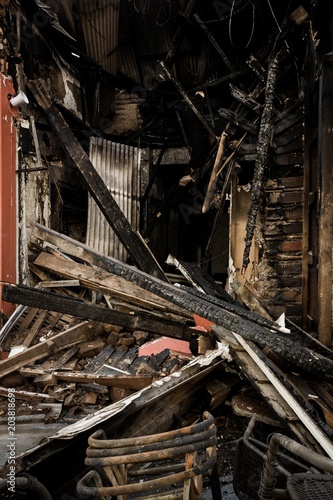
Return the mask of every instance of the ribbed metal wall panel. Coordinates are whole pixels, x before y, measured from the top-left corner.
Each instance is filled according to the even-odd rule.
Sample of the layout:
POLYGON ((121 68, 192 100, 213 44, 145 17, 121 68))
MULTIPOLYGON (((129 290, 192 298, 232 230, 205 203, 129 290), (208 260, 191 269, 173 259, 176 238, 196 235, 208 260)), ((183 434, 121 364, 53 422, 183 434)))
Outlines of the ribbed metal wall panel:
POLYGON ((116 75, 118 66, 117 59, 118 35, 119 12, 120 0, 100 0, 97 2, 89 2, 85 0, 79 0, 78 3, 80 10, 80 20, 87 53, 93 60, 100 63, 103 70, 111 74, 116 75))
MULTIPOLYGON (((118 205, 135 231, 139 229, 140 207, 140 188, 141 182, 140 149, 135 147, 116 143, 95 137, 90 139, 90 159, 97 171, 104 181, 118 205)), ((104 255, 113 257, 121 261, 126 261, 128 255, 124 247, 113 230, 107 222, 94 200, 89 195, 88 208, 88 219, 86 243, 91 247, 103 253, 104 255)))

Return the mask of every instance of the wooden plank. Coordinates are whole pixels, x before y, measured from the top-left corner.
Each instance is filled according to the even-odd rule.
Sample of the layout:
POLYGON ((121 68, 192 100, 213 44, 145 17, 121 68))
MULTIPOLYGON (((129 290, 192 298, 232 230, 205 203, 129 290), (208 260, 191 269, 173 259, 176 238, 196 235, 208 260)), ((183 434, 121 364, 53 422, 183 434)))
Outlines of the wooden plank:
POLYGON ((92 373, 97 372, 97 371, 109 358, 113 353, 114 352, 114 348, 110 346, 106 346, 102 351, 98 353, 96 357, 89 363, 88 364, 84 370, 85 373, 92 373))
POLYGON ((268 192, 266 196, 267 203, 272 204, 279 204, 283 205, 288 204, 299 204, 301 205, 303 201, 303 194, 302 190, 296 191, 287 191, 277 190, 279 191, 268 192))
POLYGON ((273 250, 277 252, 302 252, 303 244, 302 240, 301 239, 299 240, 285 240, 278 242, 274 240, 270 240, 266 242, 267 249, 268 251, 273 250))
POLYGON ((41 252, 34 262, 35 264, 60 276, 67 278, 76 277, 84 287, 103 293, 110 295, 127 303, 143 307, 147 309, 154 309, 162 311, 173 311, 177 310, 179 313, 183 312, 164 299, 157 300, 155 296, 149 292, 143 290, 135 284, 130 283, 120 276, 116 276, 100 269, 96 269, 81 264, 70 262, 44 252, 41 252))
POLYGON ((281 135, 277 137, 274 137, 273 140, 272 144, 273 148, 276 148, 280 146, 284 146, 294 141, 295 141, 299 140, 304 132, 304 127, 303 123, 301 123, 289 130, 287 130, 281 135))
MULTIPOLYGON (((139 390, 144 388, 151 384, 154 381, 152 375, 132 375, 110 376, 100 375, 93 373, 52 371, 52 376, 55 383, 59 380, 77 383, 95 383, 101 385, 105 385, 109 387, 124 387, 133 390, 139 390)), ((31 378, 41 376, 47 373, 43 370, 35 368, 21 368, 20 372, 22 376, 31 378)))
POLYGON ((32 344, 39 332, 47 315, 48 315, 48 311, 44 311, 39 311, 37 318, 36 318, 34 323, 30 329, 22 344, 24 347, 28 347, 32 344))
POLYGON ((68 154, 72 160, 79 175, 85 183, 88 190, 102 212, 106 219, 113 229, 138 267, 146 272, 155 276, 164 281, 168 281, 166 277, 147 250, 115 201, 106 185, 92 164, 86 153, 72 132, 48 93, 44 84, 41 80, 29 81, 27 84, 54 130, 64 149, 68 154))
POLYGON ((297 164, 302 165, 304 161, 304 156, 303 152, 291 152, 293 153, 280 154, 273 156, 273 160, 276 165, 295 165, 297 164))
POLYGON ((277 122, 274 127, 273 134, 274 132, 274 136, 278 136, 284 132, 288 129, 293 127, 298 124, 304 119, 303 115, 302 110, 301 111, 296 113, 292 115, 288 115, 287 117, 282 120, 277 122))
POLYGON ((63 365, 69 361, 79 350, 79 347, 77 346, 73 346, 73 347, 67 350, 66 351, 58 360, 52 368, 52 370, 57 370, 63 367, 63 365))
POLYGON ((275 222, 267 223, 265 227, 263 232, 265 236, 277 236, 282 234, 285 235, 289 234, 294 235, 302 235, 302 222, 295 222, 283 223, 283 221, 277 221, 275 222))
POLYGON ((303 189, 303 177, 304 176, 300 175, 296 177, 282 177, 278 179, 268 179, 265 185, 265 190, 269 191, 271 190, 275 191, 278 189, 297 189, 295 188, 303 189))
POLYGON ((283 220, 287 222, 290 221, 300 221, 304 219, 302 217, 303 209, 302 205, 284 205, 283 207, 274 205, 270 206, 266 204, 266 221, 276 220, 283 220))
POLYGON ((16 371, 30 363, 32 363, 45 357, 52 353, 58 352, 66 347, 70 347, 90 338, 94 335, 98 334, 101 328, 100 326, 87 322, 83 322, 63 332, 56 335, 51 339, 40 342, 36 345, 31 347, 24 351, 6 359, 0 363, 0 378, 16 371))
POLYGON ((260 115, 262 115, 261 114, 263 110, 263 106, 250 96, 234 85, 230 83, 229 86, 231 93, 232 96, 245 106, 249 108, 256 113, 260 115))
POLYGON ((252 135, 257 135, 259 130, 259 126, 253 124, 248 120, 242 116, 238 112, 238 114, 231 110, 226 108, 219 108, 218 113, 224 118, 238 127, 244 130, 252 135))
MULTIPOLYGON (((35 392, 27 391, 16 388, 15 389, 15 399, 20 400, 30 401, 34 403, 38 401, 43 402, 55 402, 54 398, 47 394, 42 394, 35 392)), ((2 387, 0 387, 0 396, 7 397, 9 396, 8 388, 2 387)))
POLYGON ((327 453, 329 457, 333 459, 333 445, 330 439, 324 433, 312 418, 308 414, 293 395, 285 387, 272 371, 259 357, 249 342, 245 341, 240 335, 233 333, 237 340, 260 369, 274 387, 279 395, 282 397, 286 404, 290 407, 304 427, 304 430, 301 434, 303 443, 304 441, 305 429, 311 434, 321 448, 327 453))
POLYGON ((33 307, 29 310, 28 310, 27 314, 23 319, 23 320, 19 327, 18 331, 22 332, 29 328, 29 327, 37 314, 39 311, 39 309, 35 307, 33 307))
POLYGON ((22 285, 7 284, 3 286, 3 295, 4 300, 16 303, 21 303, 29 306, 38 304, 40 308, 52 309, 62 312, 72 314, 83 319, 87 319, 122 326, 133 329, 138 329, 185 340, 190 340, 192 336, 193 332, 186 324, 167 318, 148 315, 147 313, 140 312, 133 315, 95 305, 84 301, 67 297, 22 285))

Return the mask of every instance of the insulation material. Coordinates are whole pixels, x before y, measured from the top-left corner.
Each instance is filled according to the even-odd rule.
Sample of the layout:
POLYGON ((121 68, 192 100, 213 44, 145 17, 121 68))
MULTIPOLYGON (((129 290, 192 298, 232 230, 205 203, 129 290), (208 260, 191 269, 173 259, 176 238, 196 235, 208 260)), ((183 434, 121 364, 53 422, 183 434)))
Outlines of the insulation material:
MULTIPOLYGON (((141 170, 140 161, 141 154, 139 148, 116 143, 98 138, 91 138, 90 147, 90 159, 96 170, 102 178, 117 203, 134 230, 139 230, 141 170)), ((112 257, 125 262, 127 258, 127 253, 122 244, 108 223, 93 199, 89 195, 88 208, 88 215, 87 234, 86 241, 87 245, 101 252, 105 255, 112 257)))

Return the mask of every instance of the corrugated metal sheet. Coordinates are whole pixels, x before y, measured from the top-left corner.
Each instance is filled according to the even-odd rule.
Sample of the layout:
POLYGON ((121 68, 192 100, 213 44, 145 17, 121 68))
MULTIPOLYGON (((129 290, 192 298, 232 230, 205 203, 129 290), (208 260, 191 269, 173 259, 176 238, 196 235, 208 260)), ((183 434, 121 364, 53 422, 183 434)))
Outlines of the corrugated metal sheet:
MULTIPOLYGON (((124 214, 132 226, 134 230, 139 230, 140 206, 140 190, 141 182, 140 149, 135 147, 116 143, 99 138, 93 137, 90 141, 90 158, 97 171, 100 175, 124 214)), ((128 254, 111 227, 109 225, 94 200, 89 195, 88 208, 88 220, 86 244, 106 255, 125 262, 128 254)))
POLYGON ((117 60, 118 35, 119 13, 120 0, 99 0, 96 2, 89 2, 85 0, 79 0, 78 4, 80 11, 80 25, 87 53, 93 60, 101 64, 102 69, 113 75, 117 74, 118 61, 117 60))

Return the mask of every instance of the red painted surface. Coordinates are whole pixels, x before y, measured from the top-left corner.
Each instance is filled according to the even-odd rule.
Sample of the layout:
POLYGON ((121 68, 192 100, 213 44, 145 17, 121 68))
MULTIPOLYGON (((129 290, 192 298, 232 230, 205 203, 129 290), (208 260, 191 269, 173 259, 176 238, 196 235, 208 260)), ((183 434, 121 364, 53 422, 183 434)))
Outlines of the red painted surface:
POLYGON ((203 332, 204 331, 208 332, 211 331, 211 327, 215 325, 216 324, 212 322, 204 318, 203 318, 196 314, 193 314, 194 322, 195 320, 196 327, 193 327, 193 329, 198 329, 198 330, 203 328, 203 332))
POLYGON ((181 340, 171 338, 167 337, 161 337, 157 339, 149 342, 148 342, 139 348, 138 356, 149 356, 153 354, 155 355, 161 352, 166 349, 188 356, 192 356, 189 346, 189 342, 181 340))
MULTIPOLYGON (((17 108, 13 108, 9 102, 8 95, 16 95, 10 78, 0 73, 0 177, 0 281, 15 283, 16 279, 16 219, 17 221, 16 208, 16 132, 15 119, 17 115, 17 108)), ((9 303, 2 301, 2 292, 0 287, 0 309, 7 317, 14 311, 15 306, 9 303)))

